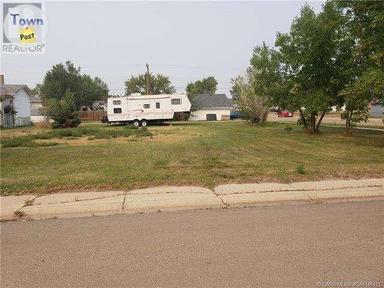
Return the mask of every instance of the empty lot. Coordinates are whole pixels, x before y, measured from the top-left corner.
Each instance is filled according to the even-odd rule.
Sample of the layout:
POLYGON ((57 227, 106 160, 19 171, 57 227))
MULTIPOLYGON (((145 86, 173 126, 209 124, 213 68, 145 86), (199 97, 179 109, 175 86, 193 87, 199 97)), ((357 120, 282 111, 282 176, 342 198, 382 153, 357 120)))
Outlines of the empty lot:
POLYGON ((3 195, 30 193, 45 193, 57 191, 127 189, 160 185, 199 185, 209 187, 222 183, 257 182, 283 182, 341 178, 384 177, 384 131, 356 130, 352 136, 344 136, 342 128, 323 127, 321 135, 308 135, 298 126, 292 125, 292 131, 286 132, 286 124, 270 123, 263 127, 252 126, 243 121, 228 121, 226 122, 175 123, 170 126, 152 126, 147 131, 126 132, 127 127, 109 127, 93 123, 83 124, 71 133, 34 127, 2 130, 0 143, 16 143, 18 147, 1 147, 1 189, 3 195), (80 134, 77 129, 83 129, 80 134))

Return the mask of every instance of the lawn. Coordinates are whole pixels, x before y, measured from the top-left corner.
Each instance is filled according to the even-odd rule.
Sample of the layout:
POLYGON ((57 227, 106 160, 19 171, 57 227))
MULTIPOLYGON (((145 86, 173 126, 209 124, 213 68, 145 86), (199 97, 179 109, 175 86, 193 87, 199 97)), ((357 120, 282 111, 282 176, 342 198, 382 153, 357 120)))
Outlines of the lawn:
POLYGON ((364 130, 356 130, 353 136, 344 136, 342 128, 323 127, 321 135, 309 135, 304 133, 300 127, 292 125, 293 131, 286 132, 286 124, 270 123, 263 127, 254 127, 242 121, 230 121, 226 122, 175 123, 170 126, 158 126, 148 127, 148 131, 129 127, 107 127, 100 124, 83 124, 79 127, 68 131, 44 129, 35 127, 1 130, 1 195, 32 193, 48 193, 53 191, 128 189, 160 185, 199 185, 209 187, 225 183, 264 182, 270 181, 279 182, 302 181, 335 178, 347 178, 384 177, 384 132, 364 130))

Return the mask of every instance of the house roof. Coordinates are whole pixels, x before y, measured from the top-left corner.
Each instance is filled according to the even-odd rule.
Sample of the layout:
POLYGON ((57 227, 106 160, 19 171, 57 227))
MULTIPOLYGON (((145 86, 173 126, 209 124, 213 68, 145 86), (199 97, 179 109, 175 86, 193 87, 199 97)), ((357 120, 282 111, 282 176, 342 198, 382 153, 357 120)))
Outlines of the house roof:
POLYGON ((232 101, 231 99, 227 98, 225 94, 216 94, 212 95, 208 94, 198 94, 194 96, 192 101, 195 103, 197 109, 218 108, 230 108, 233 106, 232 101))
POLYGON ((7 84, 3 85, 0 85, 0 95, 3 96, 11 96, 21 89, 24 89, 28 94, 30 96, 32 95, 32 91, 29 89, 27 85, 20 85, 7 84))

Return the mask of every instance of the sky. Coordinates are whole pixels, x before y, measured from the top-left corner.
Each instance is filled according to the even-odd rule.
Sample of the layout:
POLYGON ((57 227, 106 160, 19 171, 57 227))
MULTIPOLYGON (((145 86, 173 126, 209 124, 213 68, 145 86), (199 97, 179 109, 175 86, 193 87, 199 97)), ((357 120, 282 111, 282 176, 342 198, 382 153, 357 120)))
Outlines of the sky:
MULTIPOLYGON (((276 32, 288 32, 292 21, 299 13, 301 7, 307 2, 297 1, 210 2, 136 2, 88 1, 84 2, 70 1, 46 1, 46 10, 48 25, 48 33, 46 43, 46 53, 41 55, 1 55, 0 67, 6 84, 26 84, 31 88, 42 81, 46 72, 55 64, 69 60, 80 66, 82 72, 99 77, 108 84, 111 95, 124 94, 124 83, 130 76, 146 72, 145 63, 149 64, 152 73, 160 73, 168 76, 178 92, 183 93, 187 84, 208 76, 214 76, 218 81, 218 93, 226 93, 229 97, 230 79, 245 71, 248 66, 253 48, 264 41, 270 45, 274 44, 276 32)), ((313 1, 308 3, 318 12, 323 2, 313 1)))

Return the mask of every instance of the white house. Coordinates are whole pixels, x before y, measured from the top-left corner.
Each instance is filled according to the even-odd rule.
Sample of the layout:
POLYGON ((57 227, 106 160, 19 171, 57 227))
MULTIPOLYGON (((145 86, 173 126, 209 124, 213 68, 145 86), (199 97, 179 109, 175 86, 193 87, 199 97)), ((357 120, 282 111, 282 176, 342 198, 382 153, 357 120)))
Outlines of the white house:
POLYGON ((232 100, 227 98, 225 94, 217 94, 213 95, 205 94, 199 94, 194 96, 192 102, 193 108, 197 110, 192 112, 191 113, 190 121, 208 120, 210 121, 219 120, 230 120, 230 113, 233 107, 232 100))
POLYGON ((0 126, 8 128, 18 126, 26 126, 31 125, 31 98, 32 93, 30 89, 25 85, 4 85, 3 79, 3 75, 1 75, 0 80, 0 126))

